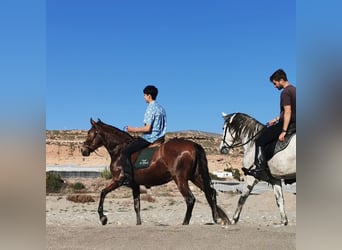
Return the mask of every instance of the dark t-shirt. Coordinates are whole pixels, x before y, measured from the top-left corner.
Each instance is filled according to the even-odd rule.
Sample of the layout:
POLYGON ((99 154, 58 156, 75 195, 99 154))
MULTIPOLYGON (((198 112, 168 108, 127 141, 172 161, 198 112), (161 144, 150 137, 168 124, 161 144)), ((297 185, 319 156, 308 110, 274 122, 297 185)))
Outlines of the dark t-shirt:
POLYGON ((288 87, 284 88, 281 94, 280 103, 280 108, 281 112, 280 119, 283 120, 284 116, 284 106, 290 105, 291 107, 291 118, 290 122, 293 123, 291 122, 295 123, 296 121, 296 87, 289 85, 288 87))

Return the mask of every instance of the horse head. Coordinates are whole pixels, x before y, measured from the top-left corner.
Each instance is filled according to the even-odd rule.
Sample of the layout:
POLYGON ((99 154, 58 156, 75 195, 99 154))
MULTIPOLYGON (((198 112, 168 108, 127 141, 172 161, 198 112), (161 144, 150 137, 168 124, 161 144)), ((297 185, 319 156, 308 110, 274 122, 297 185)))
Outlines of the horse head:
POLYGON ((230 114, 230 115, 223 112, 222 111, 222 116, 224 120, 223 128, 223 132, 221 141, 220 146, 220 153, 223 154, 228 154, 230 149, 231 149, 236 139, 235 134, 231 129, 230 126, 233 119, 236 114, 230 114))
POLYGON ((92 126, 90 129, 89 131, 88 129, 87 137, 81 148, 82 155, 84 156, 88 156, 98 148, 102 146, 103 146, 103 139, 99 131, 100 127, 100 123, 102 123, 100 119, 98 119, 98 122, 96 122, 91 118, 90 117, 90 122, 92 126))
POLYGON ((86 140, 83 144, 81 151, 83 156, 88 156, 98 148, 104 145, 108 149, 113 149, 122 144, 128 141, 132 140, 132 136, 128 133, 117 128, 104 123, 100 119, 96 122, 90 117, 90 122, 92 126, 88 132, 86 140))
POLYGON ((239 113, 225 114, 223 111, 222 115, 224 119, 223 134, 222 139, 220 145, 220 152, 223 154, 227 154, 231 148, 243 146, 250 142, 255 140, 259 134, 264 125, 259 122, 255 119, 248 115, 243 113, 239 113))

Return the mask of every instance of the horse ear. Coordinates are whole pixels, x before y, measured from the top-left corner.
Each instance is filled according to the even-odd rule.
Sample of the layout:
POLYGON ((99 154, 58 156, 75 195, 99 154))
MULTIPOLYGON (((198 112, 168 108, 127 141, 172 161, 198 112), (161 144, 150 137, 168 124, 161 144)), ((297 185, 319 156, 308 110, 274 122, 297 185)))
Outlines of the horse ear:
POLYGON ((98 118, 98 122, 102 123, 102 120, 98 118))
POLYGON ((222 116, 223 118, 227 116, 228 115, 224 112, 222 112, 222 116))
POLYGON ((90 122, 94 127, 96 123, 91 117, 90 119, 90 122))

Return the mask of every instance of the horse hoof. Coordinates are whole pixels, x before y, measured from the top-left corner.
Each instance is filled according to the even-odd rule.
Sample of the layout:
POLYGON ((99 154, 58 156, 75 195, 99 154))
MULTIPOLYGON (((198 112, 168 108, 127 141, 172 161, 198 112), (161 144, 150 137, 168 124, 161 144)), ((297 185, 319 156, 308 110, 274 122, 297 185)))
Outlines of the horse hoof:
POLYGON ((102 225, 106 225, 107 223, 107 216, 102 216, 100 219, 100 220, 102 224, 102 225))
POLYGON ((223 220, 224 225, 230 225, 233 223, 228 219, 230 218, 227 218, 223 220))
POLYGON ((216 224, 224 226, 227 225, 231 225, 231 223, 229 219, 230 218, 222 218, 224 219, 220 218, 216 221, 215 222, 216 224))

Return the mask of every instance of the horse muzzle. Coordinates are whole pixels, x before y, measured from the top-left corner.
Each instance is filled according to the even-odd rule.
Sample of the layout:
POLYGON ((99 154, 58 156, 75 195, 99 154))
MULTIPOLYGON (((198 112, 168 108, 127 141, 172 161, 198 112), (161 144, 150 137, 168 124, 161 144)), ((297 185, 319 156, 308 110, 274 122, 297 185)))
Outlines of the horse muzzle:
POLYGON ((81 150, 82 155, 85 156, 89 156, 91 152, 89 148, 85 147, 82 147, 81 150))
POLYGON ((227 147, 221 147, 220 149, 220 153, 223 154, 228 154, 229 152, 229 148, 227 147))

